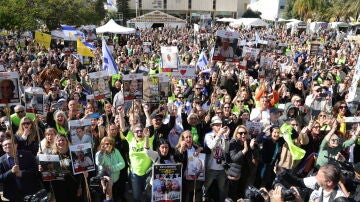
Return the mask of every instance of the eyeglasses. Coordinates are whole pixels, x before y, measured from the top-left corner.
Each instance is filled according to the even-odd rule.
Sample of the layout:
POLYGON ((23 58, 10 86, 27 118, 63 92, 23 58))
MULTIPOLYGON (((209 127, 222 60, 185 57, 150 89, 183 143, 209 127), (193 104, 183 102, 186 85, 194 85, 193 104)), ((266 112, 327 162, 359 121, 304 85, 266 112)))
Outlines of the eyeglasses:
POLYGON ((17 111, 16 113, 23 113, 25 111, 23 110, 19 110, 21 111, 17 111))
POLYGON ((178 97, 179 99, 183 99, 185 97, 178 97))
POLYGON ((30 125, 32 123, 28 122, 24 122, 21 124, 26 125, 30 125))
POLYGON ((300 124, 290 124, 293 126, 298 126, 300 124))
POLYGON ((346 106, 340 106, 339 109, 346 109, 348 107, 346 106))
POLYGON ((335 143, 339 143, 340 142, 340 138, 335 138, 337 139, 331 139, 331 142, 335 143))
POLYGON ((238 132, 238 134, 243 135, 248 134, 245 132, 238 132))

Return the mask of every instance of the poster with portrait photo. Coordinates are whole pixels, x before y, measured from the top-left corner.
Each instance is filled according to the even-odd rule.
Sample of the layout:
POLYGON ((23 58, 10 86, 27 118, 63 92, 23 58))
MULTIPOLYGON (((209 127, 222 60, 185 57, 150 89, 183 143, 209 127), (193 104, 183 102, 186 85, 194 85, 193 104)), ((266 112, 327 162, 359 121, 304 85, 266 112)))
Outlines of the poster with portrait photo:
POLYGON ((73 174, 77 174, 81 173, 85 171, 91 171, 95 170, 95 163, 92 152, 92 148, 90 143, 86 143, 84 144, 80 144, 68 146, 71 154, 71 158, 73 169, 73 174))
POLYGON ((200 152, 198 156, 194 156, 194 152, 189 152, 188 155, 188 162, 185 175, 187 180, 194 180, 196 179, 200 181, 205 181, 205 166, 206 168, 205 159, 205 154, 200 152))
POLYGON ((145 76, 147 77, 143 77, 143 100, 147 103, 158 103, 160 102, 160 98, 159 93, 160 95, 159 82, 159 78, 156 76, 145 76))
POLYGON ((0 72, 0 106, 4 106, 7 104, 11 105, 9 106, 15 105, 19 105, 20 103, 19 76, 20 75, 16 72, 0 72))
POLYGON ((259 55, 260 51, 260 49, 253 48, 247 47, 243 47, 243 51, 242 54, 243 60, 250 61, 256 61, 259 55))
POLYGON ((264 123, 258 122, 247 121, 246 123, 246 127, 250 134, 260 134, 262 130, 263 124, 264 123))
POLYGON ((180 202, 182 198, 182 164, 154 164, 153 167, 153 171, 152 175, 153 181, 151 201, 154 202, 180 202))
POLYGON ((37 156, 39 160, 39 165, 41 166, 41 170, 42 180, 45 181, 64 180, 64 173, 61 171, 63 171, 60 165, 60 162, 59 155, 52 155, 42 154, 38 154, 37 156))
POLYGON ((213 60, 218 61, 220 61, 239 62, 239 57, 237 49, 238 49, 238 45, 239 33, 237 32, 226 30, 218 30, 216 34, 216 38, 214 54, 212 58, 213 60))
POLYGON ((171 92, 170 91, 170 83, 169 85, 170 78, 167 73, 159 73, 158 75, 159 81, 160 95, 160 99, 166 101, 167 101, 169 96, 170 96, 171 92))
POLYGON ((260 58, 260 67, 261 69, 270 70, 272 69, 272 65, 274 61, 274 59, 272 57, 262 56, 260 58))
POLYGON ((68 126, 69 126, 71 142, 73 145, 78 144, 88 143, 92 143, 92 137, 90 131, 91 123, 91 119, 83 119, 79 120, 72 120, 68 121, 68 126))
POLYGON ((178 67, 179 62, 178 53, 178 48, 175 46, 171 46, 167 47, 161 47, 161 59, 163 72, 170 72, 174 69, 177 69, 178 67))
POLYGON ((111 93, 109 85, 109 79, 108 72, 106 71, 98 71, 100 72, 89 73, 90 81, 91 79, 92 88, 94 96, 94 99, 97 101, 102 99, 109 98, 111 97, 111 93))
POLYGON ((139 73, 140 74, 131 74, 123 75, 123 90, 124 100, 127 101, 127 100, 142 99, 143 97, 143 74, 139 73))
POLYGON ((25 95, 25 108, 27 113, 42 114, 44 114, 48 111, 44 110, 46 109, 44 100, 45 98, 43 89, 39 87, 24 87, 25 95))

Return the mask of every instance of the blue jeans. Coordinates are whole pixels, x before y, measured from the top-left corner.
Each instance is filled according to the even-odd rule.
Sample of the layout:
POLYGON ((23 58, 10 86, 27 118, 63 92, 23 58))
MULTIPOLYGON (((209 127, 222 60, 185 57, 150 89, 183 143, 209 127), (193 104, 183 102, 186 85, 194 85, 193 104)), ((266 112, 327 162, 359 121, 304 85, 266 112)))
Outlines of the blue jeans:
POLYGON ((147 175, 142 176, 136 175, 137 174, 130 172, 132 186, 133 202, 143 202, 143 193, 145 189, 147 175))
POLYGON ((210 170, 206 170, 206 176, 204 186, 203 195, 203 199, 208 197, 209 194, 208 193, 209 189, 215 179, 217 182, 217 191, 219 198, 218 200, 214 199, 216 201, 224 201, 227 196, 228 189, 227 182, 227 178, 224 170, 214 170, 208 169, 210 170))

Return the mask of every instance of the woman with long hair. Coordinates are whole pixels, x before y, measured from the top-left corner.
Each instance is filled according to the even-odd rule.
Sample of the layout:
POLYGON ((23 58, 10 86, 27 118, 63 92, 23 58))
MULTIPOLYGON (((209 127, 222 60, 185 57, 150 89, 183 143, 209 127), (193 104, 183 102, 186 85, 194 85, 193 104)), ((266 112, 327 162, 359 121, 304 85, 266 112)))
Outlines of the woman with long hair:
POLYGON ((54 112, 52 111, 56 110, 52 108, 50 112, 48 112, 47 117, 47 121, 48 125, 56 130, 58 134, 65 135, 70 135, 67 133, 69 133, 67 117, 64 111, 58 110, 54 112))
POLYGON ((97 151, 95 159, 96 161, 96 165, 98 166, 100 175, 105 175, 111 177, 111 180, 113 183, 112 187, 114 199, 117 200, 120 198, 119 192, 118 191, 120 187, 122 182, 119 180, 120 172, 125 166, 125 162, 119 151, 119 150, 114 147, 115 141, 112 137, 106 137, 102 138, 98 152, 97 151))
POLYGON ((74 175, 72 169, 72 164, 69 147, 70 146, 70 142, 66 136, 58 134, 55 138, 55 148, 53 152, 54 155, 59 155, 61 169, 64 179, 60 180, 52 181, 52 187, 54 192, 55 198, 57 202, 64 202, 77 201, 81 195, 82 191, 82 182, 83 178, 82 175, 74 175))
POLYGON ((345 138, 346 132, 346 126, 345 117, 350 114, 349 113, 347 105, 348 104, 344 101, 339 101, 333 106, 333 110, 332 112, 335 119, 336 117, 338 124, 339 122, 339 128, 338 132, 339 132, 341 137, 344 138, 345 138))
POLYGON ((50 154, 54 151, 55 143, 55 138, 57 134, 56 130, 53 128, 47 128, 45 131, 45 137, 41 140, 40 145, 38 152, 38 154, 50 154))
POLYGON ((21 149, 31 151, 35 157, 37 153, 39 148, 39 138, 37 137, 37 133, 35 125, 33 121, 28 117, 24 117, 20 120, 20 124, 17 132, 16 133, 16 138, 18 145, 18 149, 21 149))
MULTIPOLYGON (((198 156, 201 151, 202 153, 203 149, 203 148, 197 145, 193 142, 193 136, 189 130, 185 130, 187 131, 182 132, 179 138, 178 144, 176 146, 175 151, 174 158, 177 163, 181 163, 183 166, 183 184, 182 197, 183 201, 193 201, 194 189, 195 184, 193 180, 187 180, 185 176, 187 175, 187 173, 188 159, 189 155, 198 156)), ((201 201, 201 193, 202 182, 197 181, 195 189, 195 193, 197 193, 195 197, 195 201, 201 201)), ((206 165, 201 165, 204 166, 206 165)))
POLYGON ((255 147, 255 138, 250 140, 250 137, 246 127, 243 125, 239 125, 235 130, 231 140, 230 141, 228 156, 227 157, 229 166, 228 170, 229 190, 228 196, 234 200, 245 197, 245 190, 249 185, 253 185, 254 179, 256 172, 257 159, 255 158, 257 150, 255 147), (240 169, 237 174, 236 169, 240 169))

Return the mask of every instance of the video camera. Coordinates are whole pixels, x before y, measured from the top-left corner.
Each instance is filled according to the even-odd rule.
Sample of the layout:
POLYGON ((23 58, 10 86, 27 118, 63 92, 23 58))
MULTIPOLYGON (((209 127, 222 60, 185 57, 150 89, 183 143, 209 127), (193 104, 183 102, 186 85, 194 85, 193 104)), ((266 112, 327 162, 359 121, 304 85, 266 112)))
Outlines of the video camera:
POLYGON ((93 177, 90 178, 90 181, 89 186, 91 191, 94 192, 98 192, 102 193, 102 188, 101 181, 104 181, 107 187, 108 181, 104 176, 110 176, 108 172, 106 171, 100 171, 97 176, 93 177))
POLYGON ((329 163, 334 165, 338 167, 340 169, 341 173, 342 176, 347 179, 355 179, 355 173, 354 168, 352 164, 348 162, 345 162, 339 161, 331 157, 327 156, 324 157, 328 159, 329 159, 329 163))
POLYGON ((24 202, 46 202, 48 201, 48 197, 47 192, 45 189, 42 189, 33 195, 29 195, 24 197, 24 202))

